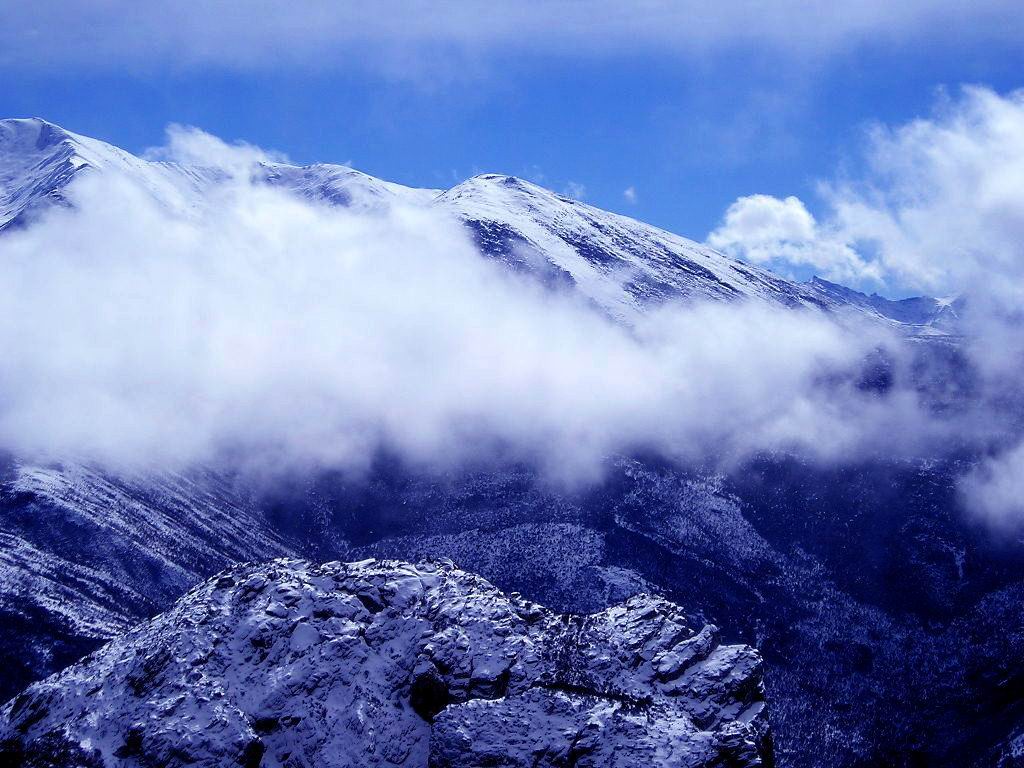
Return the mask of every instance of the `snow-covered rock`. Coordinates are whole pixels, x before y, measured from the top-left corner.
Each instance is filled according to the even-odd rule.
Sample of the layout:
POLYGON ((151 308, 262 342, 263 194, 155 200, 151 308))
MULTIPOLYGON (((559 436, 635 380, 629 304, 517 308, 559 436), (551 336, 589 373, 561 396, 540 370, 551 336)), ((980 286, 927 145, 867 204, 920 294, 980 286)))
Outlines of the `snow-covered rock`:
POLYGON ((131 631, 64 672, 29 687, 0 710, 0 761, 53 766, 470 766, 751 766, 763 764, 769 753, 759 654, 747 646, 719 645, 714 626, 694 633, 675 604, 644 595, 591 616, 557 615, 440 560, 418 564, 375 560, 317 565, 295 560, 279 560, 260 566, 238 565, 191 591, 169 611, 131 631))

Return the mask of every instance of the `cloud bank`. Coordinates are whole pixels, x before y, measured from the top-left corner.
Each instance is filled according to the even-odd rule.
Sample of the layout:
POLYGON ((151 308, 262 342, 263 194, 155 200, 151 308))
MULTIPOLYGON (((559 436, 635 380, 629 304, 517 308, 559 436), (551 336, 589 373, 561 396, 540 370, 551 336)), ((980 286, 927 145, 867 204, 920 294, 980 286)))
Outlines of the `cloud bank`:
POLYGON ((265 158, 252 146, 231 147, 196 130, 175 129, 157 156, 215 167, 218 180, 195 206, 163 205, 133 180, 113 172, 82 174, 69 190, 74 208, 52 210, 30 227, 1 237, 0 343, 6 354, 0 374, 0 447, 21 455, 74 457, 115 466, 235 463, 267 468, 332 467, 360 472, 384 449, 425 468, 508 459, 535 462, 552 476, 574 482, 596 476, 606 455, 642 449, 685 460, 731 461, 759 450, 797 450, 824 459, 859 455, 885 445, 887 451, 911 450, 924 432, 918 401, 909 389, 882 395, 859 386, 857 373, 866 355, 884 346, 900 349, 878 329, 850 333, 820 315, 747 304, 664 307, 629 328, 616 324, 572 294, 555 292, 479 257, 462 226, 425 207, 395 205, 371 211, 324 206, 251 181, 253 164, 265 158), (893 445, 893 424, 904 425, 905 445, 893 445))
MULTIPOLYGON (((116 468, 224 466, 265 473, 332 468, 361 473, 384 451, 428 472, 511 460, 533 463, 551 478, 575 484, 599 477, 607 456, 648 451, 684 462, 728 468, 756 452, 794 452, 810 461, 927 458, 967 451, 986 456, 960 483, 965 502, 991 520, 1024 522, 1019 413, 1024 413, 1018 374, 1024 357, 1021 315, 1013 303, 1021 274, 1015 235, 1019 211, 1000 174, 1015 165, 1009 146, 998 169, 985 160, 994 136, 1014 135, 1020 99, 971 90, 939 120, 875 134, 880 149, 899 143, 898 156, 918 152, 913 185, 878 153, 873 182, 827 187, 844 204, 874 202, 873 214, 858 221, 887 220, 868 256, 858 240, 842 239, 845 210, 838 202, 828 217, 816 221, 800 200, 753 196, 736 201, 716 237, 746 245, 748 257, 772 264, 777 242, 803 260, 827 259, 815 243, 841 245, 844 269, 864 263, 885 277, 895 270, 972 286, 961 312, 973 393, 938 409, 932 392, 922 391, 920 352, 875 325, 840 326, 821 314, 750 303, 669 305, 649 312, 630 327, 612 321, 572 293, 549 288, 480 257, 461 224, 424 205, 330 207, 263 184, 257 165, 277 158, 249 145, 229 145, 196 129, 176 127, 152 157, 189 164, 214 181, 201 193, 152 187, 113 170, 81 174, 68 190, 73 208, 53 208, 29 227, 0 237, 3 366, 0 370, 0 448, 31 459, 74 458, 116 468), (926 252, 896 248, 954 211, 945 197, 962 188, 985 194, 959 199, 961 228, 949 226, 926 270, 918 269, 926 252), (963 264, 955 258, 974 234, 987 244, 963 264), (868 373, 879 358, 888 361, 884 387, 868 373), (978 116, 1003 116, 1001 133, 978 116), (938 151, 927 152, 922 137, 942 141, 938 151), (976 164, 954 154, 965 146, 976 164)), ((950 369, 936 368, 939 387, 950 369)))

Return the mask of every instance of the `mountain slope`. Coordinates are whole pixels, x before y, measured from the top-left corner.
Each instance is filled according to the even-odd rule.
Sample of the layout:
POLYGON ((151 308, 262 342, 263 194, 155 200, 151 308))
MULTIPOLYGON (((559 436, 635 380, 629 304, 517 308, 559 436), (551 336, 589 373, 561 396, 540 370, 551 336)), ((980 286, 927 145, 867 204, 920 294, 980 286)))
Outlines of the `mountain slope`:
POLYGON ((311 200, 330 204, 371 210, 397 201, 425 205, 430 203, 439 194, 438 190, 413 188, 381 180, 346 166, 323 164, 300 167, 283 164, 269 164, 261 167, 260 180, 268 184, 288 190, 311 200))
POLYGON ((37 119, 0 119, 0 230, 27 225, 50 205, 69 205, 66 195, 67 186, 83 172, 119 173, 137 183, 163 205, 175 210, 186 210, 195 204, 203 189, 216 180, 217 174, 208 169, 183 167, 178 165, 144 160, 109 144, 69 132, 48 122, 37 119))
POLYGON ((514 177, 488 174, 473 178, 441 194, 436 203, 452 211, 470 226, 482 251, 523 271, 541 270, 561 275, 591 300, 618 316, 677 297, 724 299, 757 298, 788 306, 816 305, 810 293, 772 274, 743 264, 709 248, 636 221, 575 201, 514 177))

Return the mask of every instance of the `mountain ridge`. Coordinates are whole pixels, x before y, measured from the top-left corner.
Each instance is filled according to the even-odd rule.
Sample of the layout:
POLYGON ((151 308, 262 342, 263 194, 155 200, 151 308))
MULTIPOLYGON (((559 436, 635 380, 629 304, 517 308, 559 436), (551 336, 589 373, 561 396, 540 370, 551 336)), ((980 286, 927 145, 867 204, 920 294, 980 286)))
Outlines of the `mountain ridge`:
MULTIPOLYGON (((947 336, 953 331, 946 305, 926 296, 895 302, 817 279, 801 284, 724 254, 708 246, 623 215, 602 210, 514 176, 494 173, 478 174, 446 190, 414 188, 386 181, 346 166, 320 163, 303 166, 267 161, 255 167, 254 179, 324 204, 371 210, 399 201, 438 210, 463 222, 481 253, 515 271, 530 274, 550 286, 573 289, 615 318, 628 321, 653 305, 675 300, 761 300, 777 306, 824 311, 839 316, 867 317, 914 336, 947 336)), ((140 158, 105 142, 75 134, 40 118, 0 120, 0 230, 26 225, 49 205, 69 205, 64 191, 83 170, 119 171, 134 179, 156 199, 173 208, 189 208, 218 177, 210 168, 140 158)))

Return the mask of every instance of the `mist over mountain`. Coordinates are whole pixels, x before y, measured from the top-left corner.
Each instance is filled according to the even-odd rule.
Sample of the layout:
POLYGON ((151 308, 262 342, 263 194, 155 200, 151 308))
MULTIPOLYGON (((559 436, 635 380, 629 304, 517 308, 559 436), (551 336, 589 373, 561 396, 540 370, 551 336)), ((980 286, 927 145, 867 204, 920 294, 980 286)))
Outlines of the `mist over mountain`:
POLYGON ((358 470, 378 450, 393 451, 411 463, 448 467, 489 455, 537 462, 569 482, 591 474, 608 455, 639 450, 691 461, 734 461, 759 451, 796 451, 814 458, 858 457, 875 451, 930 452, 965 426, 934 418, 911 368, 957 339, 956 309, 931 299, 889 303, 820 281, 796 284, 695 243, 563 197, 513 177, 482 175, 442 192, 406 189, 338 166, 291 167, 250 146, 230 146, 196 130, 172 129, 169 144, 144 160, 37 120, 3 123, 7 193, 0 248, 8 270, 3 299, 10 309, 0 328, 11 364, 0 421, 0 444, 17 454, 77 456, 102 463, 185 467, 197 463, 258 461, 358 470), (890 382, 885 391, 863 384, 872 360, 884 360, 890 382))
MULTIPOLYGON (((432 728, 457 755, 494 749, 492 718, 525 718, 525 733, 549 723, 536 713, 557 700, 571 722, 594 707, 652 707, 643 739, 629 713, 594 743, 598 755, 626 728, 631 743, 716 744, 753 765, 992 764, 1018 755, 1021 632, 1020 461, 1019 317, 1007 309, 1015 272, 996 258, 992 274, 941 296, 891 300, 820 278, 798 283, 758 264, 762 247, 796 262, 815 244, 853 269, 869 264, 840 234, 839 220, 808 223, 794 203, 756 198, 733 207, 709 241, 726 253, 507 175, 480 174, 445 190, 408 188, 338 165, 295 166, 280 155, 180 126, 142 157, 38 119, 0 120, 0 342, 6 357, 0 372, 0 620, 13 629, 0 644, 3 699, 172 606, 194 584, 239 562, 276 558, 450 560, 557 612, 597 614, 640 594, 655 594, 676 602, 694 625, 714 624, 725 642, 751 644, 763 653, 765 711, 750 729, 731 700, 760 702, 760 677, 674 656, 627 696, 572 676, 608 669, 603 639, 585 665, 552 651, 557 687, 532 686, 518 708, 496 675, 468 682, 447 668, 413 697, 413 661, 382 681, 422 756, 432 728), (683 716, 658 692, 675 679, 699 681, 683 716), (439 709, 426 717, 416 709, 427 694, 439 709)), ((250 591, 247 572, 216 580, 89 660, 15 698, 0 715, 7 754, 125 766, 177 751, 172 730, 128 724, 138 713, 229 684, 237 670, 303 668, 311 620, 328 650, 368 632, 371 646, 401 624, 375 585, 334 614, 292 596, 286 583, 308 566, 289 562, 250 591), (207 679, 169 673, 182 654, 152 653, 114 686, 100 669, 118 654, 142 658, 150 636, 171 647, 197 648, 212 636, 197 616, 213 615, 241 640, 207 679), (107 679, 117 716, 100 744, 79 751, 98 678, 107 679), (281 603, 249 613, 249 595, 276 589, 281 603)), ((302 734, 304 754, 318 754, 322 728, 291 721, 294 697, 270 693, 273 725, 249 701, 231 700, 231 750, 213 738, 194 750, 211 764, 237 752, 255 765, 288 765, 288 729, 302 734)), ((333 588, 315 579, 302 586, 333 606, 333 588)), ((209 717, 204 704, 179 713, 184 724, 209 717)), ((571 765, 569 752, 551 749, 550 765, 571 765)), ((463 629, 436 626, 440 644, 463 629)), ((1009 248, 1013 227, 989 247, 1009 248)), ((572 629, 566 647, 586 647, 572 629)))

